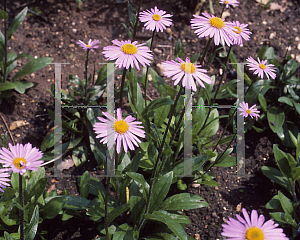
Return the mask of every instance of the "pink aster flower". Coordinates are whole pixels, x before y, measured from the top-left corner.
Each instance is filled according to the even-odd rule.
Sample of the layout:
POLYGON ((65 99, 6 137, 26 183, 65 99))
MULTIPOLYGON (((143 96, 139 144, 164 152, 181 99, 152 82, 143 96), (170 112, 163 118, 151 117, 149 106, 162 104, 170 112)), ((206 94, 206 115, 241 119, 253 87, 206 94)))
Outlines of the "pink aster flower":
POLYGON ((214 37, 214 41, 215 45, 219 45, 221 40, 221 44, 225 45, 224 40, 228 46, 232 45, 232 39, 236 39, 237 35, 234 31, 236 31, 236 29, 229 24, 223 21, 226 19, 222 19, 214 16, 214 15, 210 16, 210 14, 206 13, 201 13, 205 16, 192 15, 196 18, 192 19, 191 20, 191 28, 194 29, 198 29, 194 31, 198 36, 198 38, 209 36, 210 36, 210 38, 214 37))
POLYGON ((146 44, 145 43, 141 44, 136 44, 139 42, 135 41, 131 43, 131 40, 123 41, 114 40, 111 42, 118 46, 108 46, 103 48, 104 52, 102 52, 107 59, 108 60, 113 60, 117 59, 115 63, 117 67, 121 68, 123 67, 127 69, 131 66, 132 68, 135 65, 138 70, 140 69, 138 63, 141 63, 145 68, 145 65, 150 65, 151 61, 153 57, 150 53, 150 49, 146 46, 142 46, 146 44))
POLYGON ((109 151, 113 146, 114 143, 117 139, 117 152, 119 155, 121 146, 121 142, 123 142, 124 151, 127 152, 129 146, 130 151, 135 149, 133 145, 139 146, 137 142, 142 143, 135 135, 140 137, 145 138, 145 131, 140 129, 144 126, 137 126, 143 122, 133 121, 136 119, 130 115, 123 119, 122 114, 120 107, 117 110, 117 119, 105 112, 101 113, 108 118, 106 119, 99 117, 97 118, 103 123, 95 123, 93 127, 96 134, 100 134, 95 137, 98 138, 102 138, 100 142, 103 142, 104 144, 108 143, 107 147, 108 147, 109 151), (108 141, 108 137, 114 133, 114 141, 108 141))
POLYGON ((151 11, 147 10, 140 13, 139 20, 142 22, 146 22, 145 25, 144 24, 146 30, 149 30, 153 31, 156 29, 157 32, 161 31, 161 32, 172 24, 172 20, 168 18, 174 16, 170 14, 165 14, 166 12, 162 10, 157 9, 156 5, 155 8, 151 8, 151 11))
POLYGON ((261 116, 258 114, 257 113, 261 112, 259 111, 255 108, 256 104, 254 105, 250 108, 248 107, 248 103, 243 102, 238 105, 241 107, 237 109, 243 113, 238 114, 241 115, 245 116, 243 117, 248 117, 249 114, 252 119, 254 118, 252 117, 256 117, 256 121, 258 116, 259 117, 261 116))
POLYGON ((169 61, 166 61, 162 63, 162 67, 165 69, 164 74, 168 77, 169 77, 173 76, 171 80, 175 80, 174 85, 177 85, 182 78, 183 78, 182 85, 184 87, 190 88, 194 91, 196 92, 197 90, 195 83, 193 79, 193 78, 197 80, 197 81, 201 86, 201 87, 205 88, 205 86, 202 81, 207 82, 205 83, 211 84, 212 82, 211 78, 207 75, 205 74, 207 71, 203 69, 200 69, 201 65, 198 65, 191 63, 189 58, 186 58, 186 59, 185 63, 182 59, 178 58, 175 60, 179 61, 179 63, 173 60, 169 61))
POLYGON ((6 188, 6 186, 10 186, 10 184, 6 182, 11 181, 8 177, 11 175, 7 172, 10 169, 4 168, 2 169, 0 169, 0 191, 3 192, 5 191, 1 188, 6 188))
POLYGON ((235 6, 238 6, 239 2, 236 0, 220 0, 220 2, 218 3, 222 4, 226 4, 226 9, 227 7, 228 9, 229 5, 235 6))
POLYGON ((96 49, 100 46, 96 44, 98 44, 101 42, 98 40, 93 41, 90 39, 88 43, 89 44, 85 44, 83 41, 79 40, 78 42, 75 42, 81 46, 79 47, 82 47, 86 52, 88 48, 89 49, 93 52, 95 51, 92 49, 96 49))
POLYGON ((234 44, 241 45, 243 43, 243 39, 247 41, 251 40, 249 35, 253 33, 249 31, 249 29, 245 28, 249 25, 247 24, 240 24, 239 21, 233 21, 232 23, 230 22, 227 23, 236 29, 233 31, 238 35, 237 38, 233 39, 232 39, 234 44))
POLYGON ((274 224, 274 220, 269 220, 265 222, 265 217, 261 214, 258 218, 258 214, 256 210, 252 210, 251 215, 251 219, 245 208, 242 209, 244 217, 243 219, 238 213, 235 217, 239 220, 229 217, 229 221, 226 222, 226 224, 222 224, 223 230, 221 235, 229 238, 226 239, 237 240, 261 239, 268 240, 288 240, 288 239, 281 228, 277 228, 278 224, 274 224))
POLYGON ((28 170, 38 171, 37 167, 39 167, 44 161, 38 159, 42 159, 43 153, 36 148, 32 148, 32 145, 29 143, 25 144, 25 145, 17 143, 17 146, 12 146, 9 142, 9 147, 10 151, 7 149, 3 147, 0 151, 0 163, 1 163, 5 164, 2 166, 6 167, 10 167, 9 168, 10 173, 12 171, 18 173, 22 175, 28 170))
POLYGON ((258 74, 259 77, 263 79, 264 73, 267 77, 269 81, 269 74, 272 79, 273 79, 277 78, 276 77, 275 71, 276 73, 275 66, 272 64, 270 64, 266 65, 267 61, 268 60, 262 60, 261 62, 258 56, 258 62, 256 61, 251 57, 250 57, 247 59, 246 60, 251 63, 247 63, 247 64, 250 68, 250 70, 255 70, 254 74, 258 74))

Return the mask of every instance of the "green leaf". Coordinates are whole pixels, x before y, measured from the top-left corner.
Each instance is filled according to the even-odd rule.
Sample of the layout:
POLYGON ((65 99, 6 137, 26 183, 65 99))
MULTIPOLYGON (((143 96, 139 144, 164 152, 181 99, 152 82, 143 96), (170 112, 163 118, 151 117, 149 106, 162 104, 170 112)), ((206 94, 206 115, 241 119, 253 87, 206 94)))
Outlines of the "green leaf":
POLYGON ((278 194, 281 205, 285 213, 287 213, 291 215, 293 214, 293 205, 290 199, 288 198, 283 194, 279 191, 278 194))
POLYGON ((29 225, 26 226, 25 231, 25 240, 33 240, 35 237, 37 231, 39 218, 39 208, 37 204, 35 208, 31 219, 29 225))
POLYGON ((271 82, 273 81, 267 80, 259 80, 255 82, 254 82, 247 93, 247 94, 245 97, 245 103, 246 101, 249 105, 250 108, 252 106, 257 102, 259 93, 261 93, 263 96, 269 90, 267 89, 276 88, 276 87, 271 85, 271 82))
POLYGON ((5 231, 4 234, 4 240, 15 240, 15 239, 11 237, 9 233, 5 231))
POLYGON ((21 94, 24 94, 26 89, 30 88, 34 86, 34 84, 30 82, 22 82, 18 81, 13 83, 16 85, 15 90, 21 94))
POLYGON ((85 171, 83 175, 80 178, 80 182, 79 186, 80 194, 83 198, 87 198, 89 194, 90 188, 89 181, 90 183, 90 175, 88 171, 85 171))
POLYGON ((154 69, 150 68, 150 73, 154 84, 156 88, 159 92, 161 96, 161 97, 165 97, 167 96, 167 92, 165 86, 165 82, 163 78, 159 76, 157 72, 154 69))
POLYGON ((157 210, 170 210, 195 209, 204 207, 208 207, 208 204, 204 199, 197 195, 189 193, 180 193, 182 194, 177 194, 172 196, 168 198, 161 204, 157 210))
POLYGON ((281 129, 285 119, 285 115, 283 109, 282 109, 279 107, 277 107, 277 108, 273 106, 267 112, 267 116, 269 124, 270 127, 273 132, 276 133, 281 129))
POLYGON ((192 63, 196 63, 200 55, 199 53, 198 53, 194 55, 190 58, 190 62, 192 63))
POLYGON ((35 196, 35 201, 37 201, 37 200, 44 192, 47 184, 47 180, 49 180, 45 177, 40 179, 39 179, 30 192, 29 197, 28 195, 28 200, 32 198, 31 197, 35 196))
MULTIPOLYGON (((148 106, 148 115, 149 113, 149 112, 154 110, 163 106, 170 105, 172 105, 174 102, 169 96, 164 98, 159 98, 152 101, 148 106)), ((142 113, 143 117, 145 117, 146 111, 145 113, 145 109, 142 113)))
POLYGON ((125 204, 124 204, 114 209, 110 212, 109 211, 108 218, 108 224, 110 224, 113 220, 124 212, 128 210, 130 205, 131 204, 127 203, 125 204))
POLYGON ((278 102, 286 103, 288 105, 292 107, 293 107, 293 103, 291 99, 288 97, 283 96, 283 97, 278 98, 278 102))
MULTIPOLYGON (((7 62, 10 64, 7 64, 6 78, 12 70, 16 67, 17 63, 16 59, 15 61, 13 61, 17 56, 17 54, 13 52, 11 52, 7 54, 7 62)), ((2 73, 4 74, 4 69, 2 69, 2 73)))
POLYGON ((10 82, 6 82, 1 84, 0 85, 0 92, 8 90, 15 89, 15 87, 16 87, 14 83, 10 82))
POLYGON ((48 63, 52 62, 53 58, 49 57, 43 57, 41 58, 35 59, 29 62, 18 72, 15 75, 12 79, 11 81, 15 81, 17 79, 21 77, 39 70, 47 65, 47 63, 48 63))
MULTIPOLYGON (((192 173, 198 170, 207 162, 208 156, 206 155, 202 156, 200 156, 194 157, 192 159, 192 173)), ((173 179, 172 183, 174 183, 177 181, 177 177, 179 179, 181 179, 184 174, 184 161, 176 165, 173 169, 173 179)), ((186 171, 189 173, 190 173, 190 171, 186 171)))
POLYGON ((125 23, 121 23, 124 27, 127 32, 128 35, 131 40, 133 35, 132 33, 128 28, 125 23))
POLYGON ((264 57, 269 60, 271 60, 276 59, 276 56, 275 56, 273 47, 268 47, 265 53, 264 52, 264 57))
POLYGON ((149 211, 147 212, 151 213, 155 211, 159 206, 165 198, 169 191, 170 187, 172 183, 173 176, 173 172, 172 171, 167 173, 160 178, 154 183, 151 197, 150 198, 149 211))
POLYGON ((263 111, 266 112, 267 112, 267 106, 266 101, 263 95, 259 93, 258 98, 263 111))
MULTIPOLYGON (((125 223, 121 225, 117 227, 117 228, 113 236, 113 240, 120 240, 129 239, 129 235, 133 234, 132 233, 132 229, 134 229, 126 223, 125 223)), ((132 240, 134 239, 132 238, 131 238, 132 240)))
POLYGON ((7 20, 8 16, 8 15, 4 10, 0 9, 0 18, 4 20, 7 20))
POLYGON ((87 199, 80 196, 66 195, 62 196, 67 199, 63 207, 64 209, 79 210, 83 210, 87 209, 90 202, 91 201, 87 199))
POLYGON ((165 214, 162 212, 157 212, 157 211, 152 214, 147 214, 144 216, 146 220, 147 219, 156 220, 162 222, 168 226, 168 228, 172 230, 177 236, 180 240, 187 240, 187 236, 182 226, 177 221, 166 214, 165 214))
POLYGON ((261 169, 262 173, 267 177, 276 183, 283 187, 289 191, 290 191, 290 188, 288 182, 286 178, 278 169, 270 167, 264 166, 261 169))
POLYGON ((128 10, 129 18, 131 25, 134 29, 135 26, 136 20, 136 15, 135 13, 136 11, 132 6, 128 0, 128 10))
POLYGON ((15 18, 12 22, 7 32, 7 41, 9 41, 14 32, 17 30, 20 24, 24 19, 25 18, 27 13, 28 7, 25 7, 15 18))
POLYGON ((187 189, 187 186, 185 182, 181 179, 179 179, 177 183, 177 187, 181 190, 183 191, 187 189))
POLYGON ((46 203, 44 207, 44 211, 43 216, 44 219, 52 219, 56 217, 61 211, 62 213, 62 208, 64 204, 67 200, 67 199, 61 196, 57 196, 48 198, 45 199, 46 203))
POLYGON ((145 201, 147 201, 149 193, 149 188, 150 188, 148 183, 145 180, 143 175, 138 173, 132 172, 126 172, 127 175, 134 180, 141 184, 143 189, 143 196, 145 201))
POLYGON ((285 177, 289 179, 289 178, 292 179, 292 174, 291 176, 292 168, 293 170, 296 166, 296 164, 295 160, 291 159, 291 160, 289 159, 287 154, 279 149, 275 144, 273 144, 273 148, 274 156, 278 165, 280 170, 285 177))

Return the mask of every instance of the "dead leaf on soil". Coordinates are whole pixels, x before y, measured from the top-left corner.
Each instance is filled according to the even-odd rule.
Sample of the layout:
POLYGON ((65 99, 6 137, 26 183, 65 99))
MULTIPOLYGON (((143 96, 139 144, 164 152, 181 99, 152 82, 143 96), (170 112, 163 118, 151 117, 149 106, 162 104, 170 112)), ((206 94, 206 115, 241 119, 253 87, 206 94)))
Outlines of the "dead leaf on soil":
POLYGON ((15 121, 10 124, 10 130, 12 131, 19 127, 26 126, 24 125, 29 125, 29 123, 25 120, 17 120, 19 121, 15 121))
POLYGON ((61 166, 61 170, 68 169, 72 167, 73 165, 74 167, 74 163, 72 159, 71 158, 67 158, 69 159, 66 159, 63 161, 62 162, 60 165, 61 166))
POLYGON ((55 190, 55 184, 54 184, 52 185, 51 185, 47 191, 48 195, 52 190, 55 190))
POLYGON ((280 5, 277 3, 272 2, 270 5, 270 9, 267 10, 267 12, 269 12, 273 10, 280 10, 282 12, 286 12, 284 11, 288 8, 286 7, 284 7, 280 5))

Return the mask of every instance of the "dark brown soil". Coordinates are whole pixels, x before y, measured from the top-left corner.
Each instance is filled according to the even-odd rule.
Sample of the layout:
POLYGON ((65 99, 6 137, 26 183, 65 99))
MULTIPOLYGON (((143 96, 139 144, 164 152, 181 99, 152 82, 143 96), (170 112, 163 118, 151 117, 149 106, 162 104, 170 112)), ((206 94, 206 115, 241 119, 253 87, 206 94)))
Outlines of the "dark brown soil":
MULTIPOLYGON (((128 39, 125 28, 121 26, 122 21, 128 25, 127 2, 108 0, 88 0, 83 3, 83 10, 79 10, 75 0, 42 0, 37 0, 30 2, 23 0, 15 0, 8 3, 10 22, 26 5, 32 10, 39 8, 42 12, 42 17, 32 16, 26 17, 8 45, 9 51, 30 53, 32 56, 43 57, 49 56, 54 58, 53 62, 65 62, 71 64, 62 66, 62 86, 65 90, 69 85, 68 74, 78 75, 82 80, 85 56, 85 52, 75 43, 79 40, 86 42, 91 38, 100 40, 100 46, 96 53, 90 53, 90 64, 94 61, 101 63, 106 61, 101 53, 102 48, 110 44, 113 39, 123 40, 128 39)), ((269 220, 268 211, 264 208, 265 204, 281 189, 262 174, 260 170, 263 165, 275 166, 275 162, 272 147, 275 142, 281 149, 294 155, 295 151, 283 147, 271 131, 258 134, 253 130, 246 133, 246 176, 242 178, 230 177, 235 172, 235 168, 212 168, 220 187, 201 186, 196 188, 189 184, 187 191, 199 195, 209 202, 209 207, 183 212, 191 219, 191 224, 186 227, 186 233, 195 238, 203 240, 221 239, 221 225, 229 216, 234 217, 237 212, 236 208, 239 203, 249 211, 255 208, 269 220)), ((249 28, 252 33, 250 42, 245 42, 243 47, 236 46, 232 49, 241 63, 249 56, 255 57, 259 49, 264 45, 272 46, 280 61, 285 57, 287 45, 291 45, 288 54, 294 54, 295 59, 300 53, 297 49, 299 42, 300 21, 299 16, 299 2, 295 0, 285 1, 275 0, 274 2, 286 7, 285 11, 275 10, 268 11, 269 7, 257 14, 260 6, 253 0, 244 0, 237 8, 224 9, 230 13, 225 21, 237 21, 249 24, 249 28), (276 33, 275 38, 270 39, 270 33, 276 33)), ((47 108, 54 109, 54 103, 46 89, 50 89, 50 85, 54 82, 54 68, 52 64, 35 73, 24 77, 26 81, 34 82, 35 86, 27 90, 25 94, 21 95, 14 92, 14 96, 0 105, 0 112, 8 125, 12 122, 18 120, 26 120, 30 124, 17 129, 12 132, 15 141, 24 144, 28 142, 39 148, 43 139, 53 125, 47 112, 47 108)), ((156 64, 173 58, 175 44, 179 38, 187 42, 186 55, 190 57, 196 53, 203 53, 206 43, 205 39, 198 39, 190 27, 190 20, 195 12, 195 5, 189 3, 197 1, 154 0, 143 3, 141 11, 156 6, 173 15, 172 34, 166 32, 157 34, 153 46, 162 52, 154 54, 156 64)), ((48 234, 43 237, 50 240, 75 239, 97 239, 99 233, 91 221, 73 220, 62 222, 60 216, 52 220, 46 220, 39 226, 38 231, 47 230, 48 234)), ((54 184, 57 189, 62 191, 66 189, 71 195, 79 195, 75 177, 56 180, 49 177, 47 188, 54 184)), ((92 174, 100 174, 101 170, 97 168, 95 163, 91 162, 76 170, 74 166, 63 173, 80 176, 85 170, 89 170, 92 174)), ((150 31, 143 31, 141 23, 138 28, 137 41, 143 42, 152 36, 150 31)), ((218 82, 220 65, 216 62, 213 66, 204 64, 210 75, 215 74, 218 82)), ((154 99, 160 96, 150 82, 147 94, 154 99)), ((0 133, 7 131, 4 122, 0 118, 0 133)), ((214 2, 215 15, 220 16, 221 7, 217 7, 216 0, 214 2)), ((25 65, 28 60, 19 59, 17 70, 25 65)), ((209 11, 208 0, 200 11, 209 11)), ((47 174, 51 173, 53 167, 46 167, 47 174)), ((133 6, 138 7, 138 1, 131 1, 133 6)), ((220 132, 222 132, 225 122, 221 124, 220 132)), ((171 191, 178 191, 175 185, 171 191)), ((217 149, 220 153, 225 147, 217 149)), ((3 33, 3 23, 0 28, 3 33)), ((285 234, 290 234, 287 228, 285 234)), ((210 46, 211 51, 215 46, 210 46)), ((227 136, 231 131, 226 131, 227 136)))

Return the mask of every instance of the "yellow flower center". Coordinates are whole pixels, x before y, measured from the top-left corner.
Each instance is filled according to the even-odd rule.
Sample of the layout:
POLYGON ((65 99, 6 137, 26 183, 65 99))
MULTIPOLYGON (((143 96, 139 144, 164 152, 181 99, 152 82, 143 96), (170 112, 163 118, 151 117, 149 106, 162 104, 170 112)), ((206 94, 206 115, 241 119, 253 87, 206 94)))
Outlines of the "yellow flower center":
POLYGON ((153 14, 152 18, 156 21, 159 21, 161 18, 161 16, 157 14, 153 14))
POLYGON ((194 66, 192 63, 188 63, 184 62, 186 63, 181 64, 181 69, 187 73, 194 73, 196 68, 194 66))
POLYGON ((13 161, 14 164, 16 168, 21 169, 23 169, 27 162, 24 158, 20 157, 21 158, 15 158, 13 161))
POLYGON ((225 1, 225 4, 228 4, 228 1, 225 1))
POLYGON ((92 46, 90 45, 85 45, 89 48, 92 46))
POLYGON ((222 19, 217 17, 214 17, 210 19, 209 22, 212 27, 215 27, 219 29, 223 28, 225 25, 222 19))
POLYGON ((251 113, 251 110, 250 111, 249 109, 245 111, 249 114, 251 113))
POLYGON ((259 64, 259 67, 264 70, 265 68, 266 70, 266 66, 263 64, 259 64))
POLYGON ((234 33, 240 34, 241 32, 241 28, 237 26, 233 27, 238 30, 233 32, 236 32, 234 33))
POLYGON ((131 44, 128 43, 128 44, 123 45, 121 48, 121 49, 125 54, 129 54, 132 55, 136 53, 137 51, 137 47, 135 45, 131 44))
POLYGON ((249 240, 264 240, 265 238, 263 233, 261 229, 260 228, 250 227, 246 232, 245 236, 246 238, 244 239, 249 240))
POLYGON ((120 134, 123 134, 127 132, 129 127, 129 125, 123 120, 119 120, 115 122, 114 127, 115 131, 120 134))

